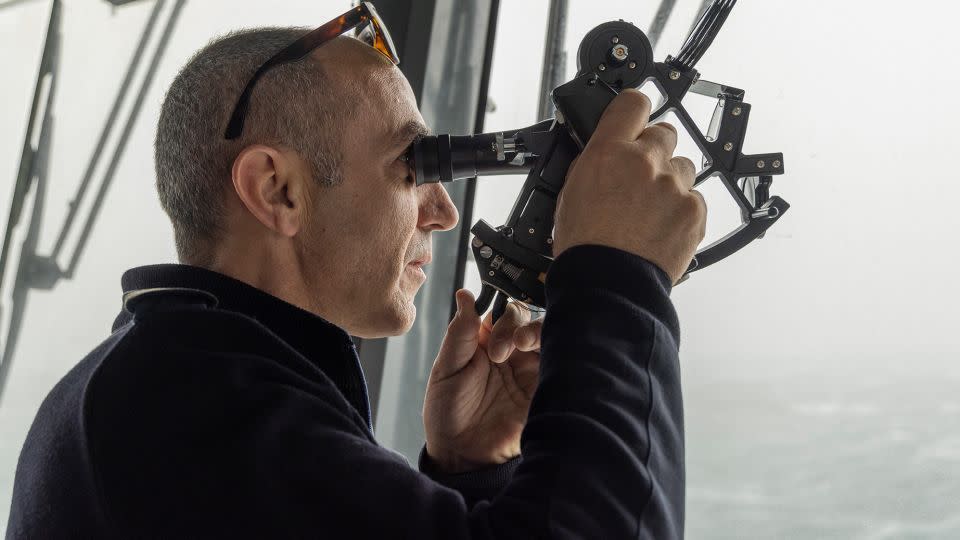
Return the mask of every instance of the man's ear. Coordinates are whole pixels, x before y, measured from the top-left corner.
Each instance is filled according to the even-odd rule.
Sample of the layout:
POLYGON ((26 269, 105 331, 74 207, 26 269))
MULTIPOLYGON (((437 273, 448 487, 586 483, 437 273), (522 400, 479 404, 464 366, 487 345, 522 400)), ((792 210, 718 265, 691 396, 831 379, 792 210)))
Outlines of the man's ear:
POLYGON ((299 232, 307 211, 308 194, 304 176, 297 155, 289 151, 283 151, 264 145, 252 145, 243 149, 234 160, 232 170, 232 180, 235 191, 249 212, 262 224, 273 231, 286 237, 292 237, 299 232))

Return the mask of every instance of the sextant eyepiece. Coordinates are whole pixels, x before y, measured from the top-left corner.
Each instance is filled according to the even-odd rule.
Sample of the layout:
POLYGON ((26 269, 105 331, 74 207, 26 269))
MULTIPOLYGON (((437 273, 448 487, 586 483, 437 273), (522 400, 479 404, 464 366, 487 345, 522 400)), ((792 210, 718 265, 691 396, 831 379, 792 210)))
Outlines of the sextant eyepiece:
POLYGON ((535 156, 521 153, 513 140, 504 138, 503 132, 474 135, 452 136, 448 134, 421 137, 412 144, 407 153, 407 161, 418 186, 429 183, 448 182, 485 175, 526 174, 535 163, 535 156))

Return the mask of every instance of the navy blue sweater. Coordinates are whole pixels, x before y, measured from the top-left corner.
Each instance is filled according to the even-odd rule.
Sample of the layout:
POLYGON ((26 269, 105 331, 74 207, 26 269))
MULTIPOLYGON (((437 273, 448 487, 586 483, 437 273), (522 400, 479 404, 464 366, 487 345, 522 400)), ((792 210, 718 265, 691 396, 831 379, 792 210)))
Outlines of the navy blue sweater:
POLYGON ((352 340, 342 329, 248 285, 208 270, 182 265, 147 266, 126 272, 123 278, 124 292, 137 291, 116 321, 112 335, 89 354, 51 391, 37 414, 19 459, 7 538, 409 538, 413 539, 508 538, 677 538, 683 535, 684 489, 682 406, 678 359, 679 330, 667 276, 648 261, 616 249, 580 245, 557 257, 547 276, 547 314, 543 325, 540 380, 522 436, 522 458, 465 474, 444 475, 423 452, 416 470, 397 454, 379 445, 371 432, 366 387, 352 340))

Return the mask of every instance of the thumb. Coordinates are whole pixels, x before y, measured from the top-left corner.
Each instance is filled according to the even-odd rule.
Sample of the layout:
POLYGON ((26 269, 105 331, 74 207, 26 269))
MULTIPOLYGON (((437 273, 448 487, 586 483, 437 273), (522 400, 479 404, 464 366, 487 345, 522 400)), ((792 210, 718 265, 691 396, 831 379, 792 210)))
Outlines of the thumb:
POLYGON ((475 299, 470 291, 466 289, 460 289, 456 293, 457 312, 449 325, 433 367, 433 378, 442 378, 454 374, 468 364, 476 352, 479 345, 479 334, 481 326, 481 320, 474 307, 475 299))

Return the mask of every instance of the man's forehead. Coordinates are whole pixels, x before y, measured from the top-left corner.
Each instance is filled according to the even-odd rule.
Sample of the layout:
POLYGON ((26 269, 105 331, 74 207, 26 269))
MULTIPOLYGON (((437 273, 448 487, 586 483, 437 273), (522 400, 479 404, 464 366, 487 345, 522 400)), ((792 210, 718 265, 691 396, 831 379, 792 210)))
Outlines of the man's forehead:
POLYGON ((407 145, 418 136, 430 134, 430 130, 423 120, 409 87, 399 70, 394 73, 385 73, 385 69, 361 81, 355 88, 359 91, 356 121, 363 123, 368 136, 373 136, 377 145, 385 149, 390 149, 399 145, 407 145))
POLYGON ((415 137, 429 134, 430 130, 423 120, 409 86, 401 72, 395 68, 392 72, 383 70, 363 84, 375 87, 366 93, 365 103, 376 120, 385 148, 409 144, 415 137))
POLYGON ((429 134, 430 130, 422 120, 409 84, 401 71, 370 46, 350 37, 342 36, 317 49, 315 59, 323 63, 333 83, 345 90, 357 114, 355 120, 367 125, 360 130, 377 139, 378 146, 389 149, 408 144, 418 136, 429 134))

